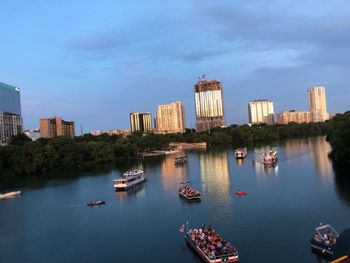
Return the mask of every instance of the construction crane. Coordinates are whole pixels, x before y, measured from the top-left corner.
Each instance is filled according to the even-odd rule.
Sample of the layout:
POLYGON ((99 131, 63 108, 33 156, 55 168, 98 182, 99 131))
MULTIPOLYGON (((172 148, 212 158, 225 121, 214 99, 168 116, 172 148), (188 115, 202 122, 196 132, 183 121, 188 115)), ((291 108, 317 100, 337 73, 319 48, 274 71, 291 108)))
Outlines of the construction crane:
POLYGON ((205 80, 206 76, 214 71, 215 70, 211 70, 207 73, 205 74, 203 74, 197 78, 199 79, 197 80, 205 80))

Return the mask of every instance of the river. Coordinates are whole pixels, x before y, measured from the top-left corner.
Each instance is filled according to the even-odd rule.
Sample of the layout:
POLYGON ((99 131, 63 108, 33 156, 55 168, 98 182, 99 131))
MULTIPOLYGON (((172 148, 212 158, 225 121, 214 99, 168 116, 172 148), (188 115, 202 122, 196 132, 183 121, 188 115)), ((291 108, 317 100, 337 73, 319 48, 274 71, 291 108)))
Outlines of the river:
POLYGON ((240 255, 240 262, 325 262, 310 251, 309 240, 319 223, 329 223, 339 232, 350 226, 350 183, 335 172, 327 155, 331 148, 323 137, 289 140, 277 144, 248 148, 248 156, 244 162, 235 162, 232 149, 227 147, 187 151, 188 164, 181 167, 174 166, 174 157, 182 154, 176 154, 145 159, 134 165, 111 169, 96 169, 92 171, 62 171, 45 179, 36 177, 12 181, 0 181, 0 188, 21 188, 22 196, 0 202, 0 262, 53 262, 201 262, 185 243, 183 236, 178 230, 181 225, 188 222, 189 227, 197 227, 203 224, 210 225, 221 235, 237 247, 240 255), (114 192, 113 179, 121 176, 122 172, 132 167, 143 168, 147 176, 147 183, 127 192, 114 192), (202 201, 198 203, 188 203, 178 197, 178 188, 181 181, 188 181, 202 193, 202 201), (269 148, 277 149, 279 158, 278 167, 265 169, 260 156, 269 148), (106 205, 92 208, 85 206, 88 200, 105 199, 106 205), (241 197, 233 195, 238 190, 247 191, 248 195, 241 197))

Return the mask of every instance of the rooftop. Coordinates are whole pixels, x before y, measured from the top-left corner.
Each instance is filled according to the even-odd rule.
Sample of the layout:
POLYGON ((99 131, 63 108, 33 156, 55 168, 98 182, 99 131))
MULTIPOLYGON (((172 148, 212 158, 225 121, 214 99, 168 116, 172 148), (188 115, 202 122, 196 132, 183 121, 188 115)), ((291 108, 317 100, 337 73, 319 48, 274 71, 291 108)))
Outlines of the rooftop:
POLYGON ((19 88, 13 86, 0 82, 0 88, 5 88, 16 91, 19 91, 19 88))

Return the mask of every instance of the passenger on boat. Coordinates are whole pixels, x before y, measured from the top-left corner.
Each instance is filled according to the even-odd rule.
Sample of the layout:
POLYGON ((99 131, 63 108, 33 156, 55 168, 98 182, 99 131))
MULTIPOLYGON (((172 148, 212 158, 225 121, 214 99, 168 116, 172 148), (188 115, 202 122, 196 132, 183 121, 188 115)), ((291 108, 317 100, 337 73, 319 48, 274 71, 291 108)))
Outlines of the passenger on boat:
POLYGON ((217 235, 215 231, 210 228, 210 226, 207 228, 209 229, 201 228, 199 230, 195 229, 190 229, 189 233, 191 238, 200 249, 210 258, 214 258, 221 255, 235 252, 235 248, 230 244, 222 238, 217 235))

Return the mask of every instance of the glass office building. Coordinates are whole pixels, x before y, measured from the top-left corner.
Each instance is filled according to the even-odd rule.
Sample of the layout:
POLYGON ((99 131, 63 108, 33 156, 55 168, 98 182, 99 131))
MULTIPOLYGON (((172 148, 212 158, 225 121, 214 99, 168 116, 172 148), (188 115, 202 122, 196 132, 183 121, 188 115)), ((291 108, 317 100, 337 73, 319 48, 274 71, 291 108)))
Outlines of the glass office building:
POLYGON ((0 112, 6 112, 18 115, 20 116, 21 114, 20 89, 16 87, 3 83, 0 82, 0 112))

